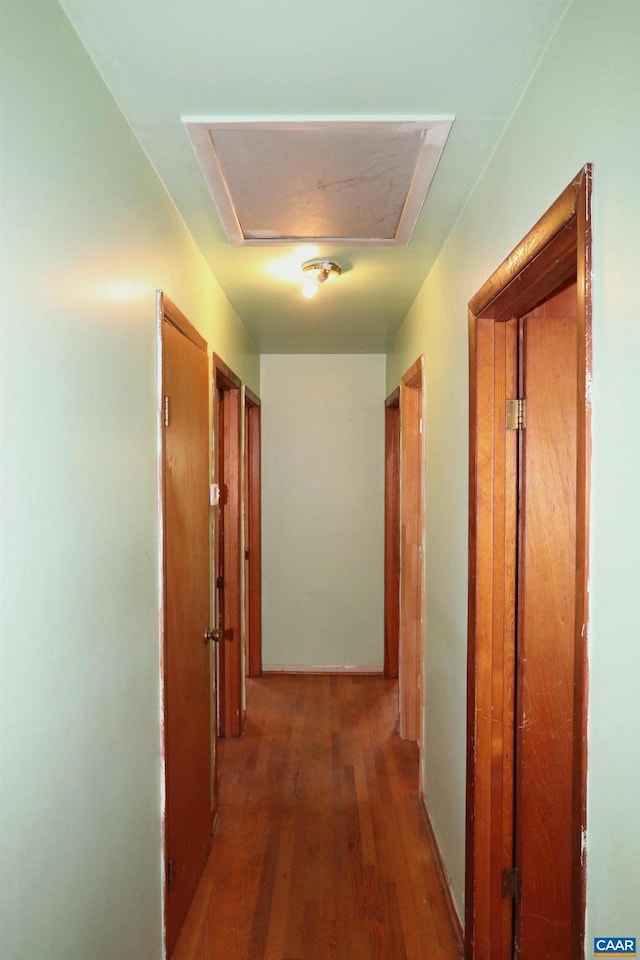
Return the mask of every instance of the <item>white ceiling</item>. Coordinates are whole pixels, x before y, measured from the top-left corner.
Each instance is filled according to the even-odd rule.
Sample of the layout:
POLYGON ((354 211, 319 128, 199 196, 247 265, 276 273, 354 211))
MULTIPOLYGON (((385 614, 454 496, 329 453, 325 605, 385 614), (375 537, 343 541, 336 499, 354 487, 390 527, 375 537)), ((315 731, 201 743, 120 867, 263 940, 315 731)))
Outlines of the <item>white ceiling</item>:
POLYGON ((388 346, 483 169, 567 7, 567 0, 294 0, 60 0, 63 7, 233 305, 262 352, 381 352, 388 346), (343 244, 231 245, 182 120, 195 117, 225 121, 412 121, 423 118, 456 118, 410 243, 405 247, 343 244), (300 297, 300 263, 317 255, 338 261, 345 272, 310 301, 300 297))

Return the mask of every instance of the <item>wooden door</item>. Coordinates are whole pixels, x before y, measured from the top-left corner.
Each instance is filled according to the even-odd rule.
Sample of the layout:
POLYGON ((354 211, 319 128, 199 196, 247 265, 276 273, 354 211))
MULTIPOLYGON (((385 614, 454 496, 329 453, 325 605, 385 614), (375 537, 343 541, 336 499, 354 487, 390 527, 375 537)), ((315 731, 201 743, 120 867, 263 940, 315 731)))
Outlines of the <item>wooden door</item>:
POLYGON ((215 460, 220 494, 215 518, 216 530, 216 607, 217 625, 221 632, 221 639, 217 646, 218 669, 217 706, 218 733, 225 737, 236 737, 241 735, 243 724, 242 617, 241 585, 242 573, 241 546, 241 434, 242 420, 240 380, 214 353, 214 396, 216 400, 215 460))
POLYGON ((210 646, 207 638, 210 617, 208 365, 206 343, 177 310, 163 297, 161 310, 162 382, 162 435, 164 654, 163 658, 166 803, 165 830, 166 876, 165 912, 167 952, 171 954, 209 851, 213 821, 210 646))
POLYGON ((400 387, 400 455, 401 471, 399 652, 399 729, 401 738, 422 742, 423 693, 424 593, 424 537, 423 414, 422 409, 423 359, 419 358, 403 377, 400 387))
POLYGON ((225 407, 223 390, 215 386, 216 393, 214 406, 215 416, 215 471, 219 494, 214 523, 215 527, 215 612, 216 628, 219 639, 216 651, 216 728, 218 735, 224 736, 226 711, 225 702, 227 685, 223 682, 226 663, 225 636, 225 555, 225 519, 228 513, 225 502, 228 495, 228 488, 225 477, 226 458, 225 453, 225 407))
POLYGON ((470 531, 466 921, 466 960, 577 960, 583 956, 585 874, 582 847, 586 818, 586 677, 590 376, 590 168, 585 169, 470 302, 471 398, 470 437, 470 531))
POLYGON ((245 565, 244 581, 245 585, 245 634, 246 638, 245 671, 247 676, 258 677, 262 675, 262 645, 261 564, 261 406, 259 398, 245 387, 245 442, 244 447, 245 477, 245 507, 244 511, 245 551, 244 561, 245 565))
POLYGON ((515 793, 515 839, 514 862, 520 878, 520 890, 515 905, 515 957, 536 957, 561 960, 571 956, 572 882, 572 777, 574 733, 574 638, 575 634, 577 427, 576 405, 577 381, 576 284, 574 280, 520 319, 520 392, 526 400, 526 426, 519 433, 519 529, 516 686, 515 793))

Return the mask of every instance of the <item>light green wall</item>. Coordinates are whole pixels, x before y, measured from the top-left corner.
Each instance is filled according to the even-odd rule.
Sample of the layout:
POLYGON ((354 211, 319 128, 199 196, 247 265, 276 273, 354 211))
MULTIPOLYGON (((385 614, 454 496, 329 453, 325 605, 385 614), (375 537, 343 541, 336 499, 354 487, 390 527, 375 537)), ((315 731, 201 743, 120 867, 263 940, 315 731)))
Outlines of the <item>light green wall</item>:
POLYGON ((161 954, 161 783, 159 722, 155 289, 163 288, 235 370, 257 391, 260 371, 250 343, 57 3, 2 2, 2 207, 1 211, 2 301, 2 621, 1 708, 2 954, 15 960, 158 960, 161 954))
POLYGON ((594 163, 594 307, 593 456, 588 807, 588 937, 625 930, 638 934, 640 890, 640 766, 637 761, 640 727, 637 694, 640 663, 637 623, 637 577, 640 566, 639 434, 632 411, 636 408, 640 339, 635 286, 640 200, 637 177, 640 154, 640 5, 634 0, 577 0, 562 24, 492 158, 389 352, 386 389, 390 390, 415 356, 424 350, 427 357, 427 566, 425 790, 458 904, 462 905, 464 866, 464 812, 467 517, 467 301, 587 161, 594 163))
POLYGON ((285 665, 383 667, 383 611, 384 355, 264 355, 261 360, 262 418, 263 568, 263 656, 265 668, 285 665))
MULTIPOLYGON (((160 789, 157 594, 154 289, 163 288, 236 372, 258 391, 259 365, 248 339, 57 5, 50 0, 1 2, 2 203, 0 233, 2 264, 2 541, 1 788, 3 951, 14 960, 156 960, 160 952, 160 789)), ((419 353, 427 354, 427 695, 425 780, 428 802, 460 907, 463 887, 467 524, 467 300, 586 161, 594 161, 594 431, 591 589, 588 934, 637 930, 640 850, 639 714, 635 704, 640 661, 635 612, 640 530, 638 431, 628 412, 635 404, 640 335, 632 285, 640 204, 637 186, 640 8, 636 0, 576 0, 389 353, 387 393, 419 353)))

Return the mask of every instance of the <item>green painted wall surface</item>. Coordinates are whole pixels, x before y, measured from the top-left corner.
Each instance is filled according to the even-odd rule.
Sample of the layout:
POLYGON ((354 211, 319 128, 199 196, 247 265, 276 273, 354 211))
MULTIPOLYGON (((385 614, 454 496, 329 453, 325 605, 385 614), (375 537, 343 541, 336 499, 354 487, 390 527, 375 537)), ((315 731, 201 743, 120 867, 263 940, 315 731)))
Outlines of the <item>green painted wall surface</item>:
POLYGON ((637 762, 640 725, 637 696, 640 661, 637 622, 637 577, 640 566, 639 434, 635 420, 640 342, 635 282, 640 205, 638 184, 640 85, 640 5, 634 0, 576 0, 555 36, 506 132, 396 338, 388 358, 387 391, 394 387, 404 369, 423 350, 427 357, 427 564, 425 790, 458 904, 461 908, 464 877, 465 697, 467 553, 467 301, 586 162, 594 162, 594 343, 589 745, 587 857, 588 861, 587 949, 603 931, 640 933, 640 767, 637 762))
POLYGON ((277 668, 283 665, 383 667, 384 427, 385 355, 263 355, 261 362, 262 411, 263 623, 263 658, 265 666, 277 668))
POLYGON ((57 3, 24 1, 1 6, 2 174, 1 244, 2 266, 2 623, 1 706, 2 954, 12 960, 158 960, 161 954, 161 780, 159 720, 155 290, 162 287, 252 389, 259 390, 259 366, 249 341, 57 3))

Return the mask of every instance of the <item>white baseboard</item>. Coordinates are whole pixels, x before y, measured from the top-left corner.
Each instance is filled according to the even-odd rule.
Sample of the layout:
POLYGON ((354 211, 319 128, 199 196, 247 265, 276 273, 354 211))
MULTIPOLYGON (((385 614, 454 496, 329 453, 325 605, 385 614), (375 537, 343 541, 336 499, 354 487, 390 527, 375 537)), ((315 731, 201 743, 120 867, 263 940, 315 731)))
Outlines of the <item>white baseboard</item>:
POLYGON ((368 675, 381 676, 383 672, 382 668, 369 665, 310 665, 288 664, 263 664, 262 674, 339 674, 368 675))

